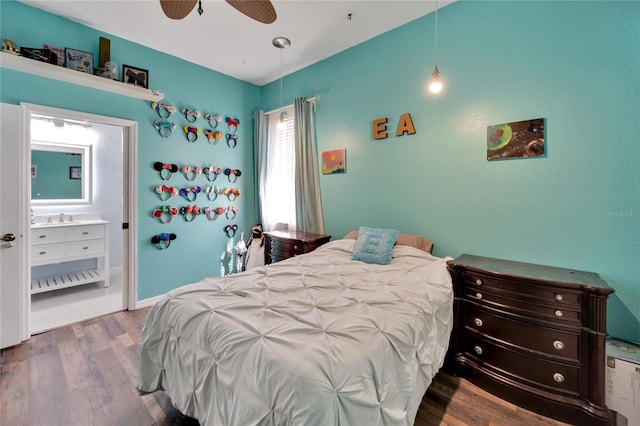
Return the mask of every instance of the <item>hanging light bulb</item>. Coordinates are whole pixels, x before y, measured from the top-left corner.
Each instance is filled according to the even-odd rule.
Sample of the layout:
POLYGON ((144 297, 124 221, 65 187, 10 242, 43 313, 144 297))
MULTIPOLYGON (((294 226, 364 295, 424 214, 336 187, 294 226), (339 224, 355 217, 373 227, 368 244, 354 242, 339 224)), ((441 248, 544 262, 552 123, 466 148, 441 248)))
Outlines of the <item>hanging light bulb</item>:
POLYGON ((431 81, 428 87, 429 91, 434 94, 440 93, 443 88, 443 84, 440 78, 440 72, 438 68, 437 62, 438 48, 438 4, 436 0, 435 11, 435 26, 434 49, 434 59, 435 65, 434 70, 432 74, 433 79, 431 81))
POLYGON ((283 54, 282 50, 290 46, 291 44, 290 40, 285 37, 277 37, 272 40, 272 43, 275 47, 280 49, 281 64, 280 69, 281 73, 280 78, 280 104, 281 110, 278 125, 280 129, 284 128, 285 124, 286 112, 283 108, 283 54))
POLYGON ((429 90, 430 92, 435 94, 440 93, 443 87, 443 83, 442 82, 439 78, 440 73, 437 64, 436 65, 432 74, 433 78, 429 85, 429 90))

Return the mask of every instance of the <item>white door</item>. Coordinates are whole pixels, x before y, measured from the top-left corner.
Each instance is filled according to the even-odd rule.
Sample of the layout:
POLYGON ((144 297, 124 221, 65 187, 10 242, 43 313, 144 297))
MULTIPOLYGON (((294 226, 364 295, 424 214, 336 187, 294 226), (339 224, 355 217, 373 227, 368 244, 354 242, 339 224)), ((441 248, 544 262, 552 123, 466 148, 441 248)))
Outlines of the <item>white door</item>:
POLYGON ((28 274, 26 250, 28 246, 27 224, 29 220, 28 206, 29 190, 26 184, 28 148, 20 143, 20 107, 13 105, 0 103, 0 266, 0 348, 12 346, 28 338, 28 321, 26 313, 28 312, 25 287, 29 278, 28 274))

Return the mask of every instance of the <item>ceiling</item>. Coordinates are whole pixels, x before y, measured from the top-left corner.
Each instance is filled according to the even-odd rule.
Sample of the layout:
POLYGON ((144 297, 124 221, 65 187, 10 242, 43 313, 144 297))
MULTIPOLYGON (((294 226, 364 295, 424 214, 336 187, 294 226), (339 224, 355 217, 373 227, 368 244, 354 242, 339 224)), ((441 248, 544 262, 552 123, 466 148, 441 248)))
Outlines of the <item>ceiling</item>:
MULTIPOLYGON (((271 44, 274 37, 285 36, 291 40, 291 47, 282 50, 282 68, 285 75, 289 74, 434 11, 437 1, 397 0, 353 0, 349 1, 329 0, 271 0, 278 16, 273 24, 263 24, 246 17, 222 0, 202 0, 203 13, 200 17, 195 10, 182 20, 171 20, 164 15, 158 0, 19 0, 25 4, 70 19, 105 33, 120 37, 205 67, 260 86, 281 78, 281 52, 271 44)), ((449 1, 438 1, 438 8, 453 2, 449 1)), ((132 64, 144 68, 146 64, 132 64)))

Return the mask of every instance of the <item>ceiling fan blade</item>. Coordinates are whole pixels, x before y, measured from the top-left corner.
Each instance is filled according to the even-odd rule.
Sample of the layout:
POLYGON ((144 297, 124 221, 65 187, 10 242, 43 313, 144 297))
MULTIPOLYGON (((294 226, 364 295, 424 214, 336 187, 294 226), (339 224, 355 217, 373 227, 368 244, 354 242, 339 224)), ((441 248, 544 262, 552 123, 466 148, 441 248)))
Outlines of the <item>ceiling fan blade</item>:
POLYGON ((198 0, 160 0, 161 7, 166 16, 172 19, 176 19, 177 20, 182 19, 188 15, 193 9, 197 3, 198 0))
POLYGON ((245 15, 259 22, 266 24, 272 23, 276 20, 277 16, 276 12, 270 0, 226 0, 227 3, 245 15))

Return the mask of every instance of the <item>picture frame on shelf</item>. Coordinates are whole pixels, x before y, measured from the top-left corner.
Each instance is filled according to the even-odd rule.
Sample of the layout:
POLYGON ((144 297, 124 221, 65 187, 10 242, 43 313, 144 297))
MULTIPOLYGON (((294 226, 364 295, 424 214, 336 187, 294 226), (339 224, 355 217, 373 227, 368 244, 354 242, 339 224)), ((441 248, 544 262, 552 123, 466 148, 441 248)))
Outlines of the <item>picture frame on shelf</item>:
POLYGON ((69 179, 82 179, 82 168, 79 166, 70 166, 69 171, 69 179))
POLYGON ((94 55, 90 52, 86 52, 78 50, 65 47, 64 52, 64 67, 72 69, 90 74, 93 74, 94 55))
POLYGON ((122 74, 123 82, 127 84, 131 84, 147 89, 149 88, 149 70, 144 69, 124 64, 122 66, 122 74))
POLYGON ((38 60, 38 61, 52 64, 57 65, 58 59, 56 53, 46 48, 40 48, 20 47, 20 54, 24 57, 29 59, 38 60))
POLYGON ((56 47, 48 44, 43 44, 43 49, 47 49, 56 54, 57 58, 57 62, 56 65, 64 67, 65 57, 65 53, 63 48, 56 47))

